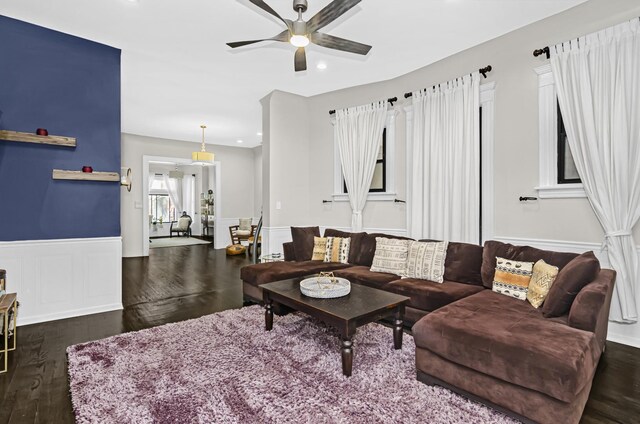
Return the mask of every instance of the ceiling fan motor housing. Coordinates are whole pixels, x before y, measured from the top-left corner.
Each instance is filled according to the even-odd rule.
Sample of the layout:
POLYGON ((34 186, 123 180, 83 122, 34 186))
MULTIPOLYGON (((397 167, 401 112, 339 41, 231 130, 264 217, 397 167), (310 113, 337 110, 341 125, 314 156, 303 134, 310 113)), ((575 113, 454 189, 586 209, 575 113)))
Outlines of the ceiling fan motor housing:
POLYGON ((293 0, 293 8, 295 12, 301 11, 302 13, 306 12, 308 7, 308 3, 307 0, 293 0))

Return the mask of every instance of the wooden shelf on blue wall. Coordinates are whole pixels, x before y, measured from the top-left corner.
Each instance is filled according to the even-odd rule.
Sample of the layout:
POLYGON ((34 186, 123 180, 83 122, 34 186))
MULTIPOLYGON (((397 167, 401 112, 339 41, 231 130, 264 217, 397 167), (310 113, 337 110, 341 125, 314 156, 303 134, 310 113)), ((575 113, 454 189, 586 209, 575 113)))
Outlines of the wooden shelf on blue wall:
POLYGON ((95 171, 90 173, 79 171, 65 170, 53 169, 52 176, 53 180, 66 180, 87 181, 120 182, 120 177, 119 173, 115 172, 97 172, 95 171))
POLYGON ((42 136, 36 134, 4 130, 0 130, 0 140, 28 143, 41 144, 53 145, 67 147, 76 147, 76 138, 72 137, 50 135, 42 136))

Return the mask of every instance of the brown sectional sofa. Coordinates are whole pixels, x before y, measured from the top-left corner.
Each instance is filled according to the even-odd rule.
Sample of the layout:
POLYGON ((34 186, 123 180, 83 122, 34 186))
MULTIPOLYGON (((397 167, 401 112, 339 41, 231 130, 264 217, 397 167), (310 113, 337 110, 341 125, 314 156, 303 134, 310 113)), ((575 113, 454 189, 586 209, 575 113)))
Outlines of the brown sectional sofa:
POLYGON ((349 233, 327 229, 325 236, 351 237, 349 265, 306 260, 311 254, 309 240, 320 233, 317 228, 295 229, 294 242, 285 244, 285 262, 264 263, 244 267, 241 272, 245 297, 258 301, 262 299, 260 284, 328 271, 353 282, 411 297, 405 315, 405 325, 411 325, 416 347, 416 364, 418 379, 428 384, 437 384, 489 405, 525 422, 556 423, 578 423, 586 403, 596 368, 605 345, 609 308, 615 277, 615 271, 598 268, 595 278, 584 282, 584 287, 569 295, 570 301, 575 297, 567 311, 557 316, 545 310, 545 306, 535 310, 528 302, 511 298, 491 291, 496 256, 522 261, 542 260, 561 269, 575 269, 577 254, 554 252, 490 241, 483 246, 451 242, 448 246, 443 283, 408 278, 402 279, 396 275, 369 271, 375 251, 375 237, 400 238, 383 234, 349 233))

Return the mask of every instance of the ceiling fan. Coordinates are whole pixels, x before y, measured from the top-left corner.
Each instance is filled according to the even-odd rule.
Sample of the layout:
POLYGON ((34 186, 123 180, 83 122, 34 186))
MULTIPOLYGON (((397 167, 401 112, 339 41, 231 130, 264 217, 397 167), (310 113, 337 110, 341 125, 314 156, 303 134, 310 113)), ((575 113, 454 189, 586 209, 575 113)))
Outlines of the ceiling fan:
POLYGON ((297 48, 294 59, 296 72, 307 70, 305 47, 311 43, 328 48, 363 55, 367 55, 372 47, 364 44, 330 35, 318 31, 335 20, 359 3, 362 0, 335 0, 306 22, 302 18, 303 13, 307 11, 308 5, 307 0, 293 0, 293 8, 298 14, 298 18, 295 22, 282 17, 262 0, 248 0, 252 3, 280 20, 286 25, 287 29, 272 38, 227 43, 228 47, 235 48, 265 41, 289 42, 297 48))

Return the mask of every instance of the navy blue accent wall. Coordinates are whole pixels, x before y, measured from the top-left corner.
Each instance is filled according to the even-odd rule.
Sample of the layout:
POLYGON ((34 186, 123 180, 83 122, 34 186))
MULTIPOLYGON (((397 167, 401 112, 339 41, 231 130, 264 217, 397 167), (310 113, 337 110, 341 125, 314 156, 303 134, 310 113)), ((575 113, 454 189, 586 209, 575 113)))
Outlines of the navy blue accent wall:
POLYGON ((92 166, 94 170, 120 172, 121 148, 120 50, 93 42, 9 18, 0 15, 0 129, 25 132, 35 132, 37 128, 46 128, 50 134, 77 137, 77 148, 0 141, 0 241, 105 237, 120 236, 120 183, 52 180, 52 169, 80 170, 83 165, 92 166))

